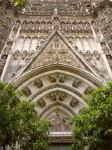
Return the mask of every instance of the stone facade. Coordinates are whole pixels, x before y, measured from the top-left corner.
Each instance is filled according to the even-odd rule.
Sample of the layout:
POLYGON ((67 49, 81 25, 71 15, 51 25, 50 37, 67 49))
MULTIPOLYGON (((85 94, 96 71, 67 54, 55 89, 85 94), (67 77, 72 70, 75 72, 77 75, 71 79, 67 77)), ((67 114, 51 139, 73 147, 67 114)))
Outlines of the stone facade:
POLYGON ((94 90, 96 86, 103 87, 107 82, 112 80, 112 8, 112 0, 46 0, 29 0, 24 10, 20 10, 9 0, 1 0, 0 3, 0 72, 1 80, 6 83, 12 82, 14 85, 16 90, 21 90, 25 93, 22 99, 27 99, 29 102, 34 101, 36 104, 36 108, 42 118, 47 118, 53 121, 51 129, 51 140, 59 141, 70 141, 71 135, 70 133, 71 127, 69 122, 72 115, 78 115, 81 110, 87 105, 83 99, 83 94, 87 94, 94 90))

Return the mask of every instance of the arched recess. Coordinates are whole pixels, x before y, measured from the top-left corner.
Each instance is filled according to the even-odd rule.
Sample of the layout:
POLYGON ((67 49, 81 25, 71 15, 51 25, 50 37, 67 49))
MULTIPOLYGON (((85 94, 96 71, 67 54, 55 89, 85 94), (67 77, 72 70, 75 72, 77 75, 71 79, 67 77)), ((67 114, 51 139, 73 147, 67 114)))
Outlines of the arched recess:
POLYGON ((30 103, 30 101, 34 101, 36 104, 36 108, 38 111, 41 117, 43 118, 47 117, 49 119, 58 118, 59 120, 60 116, 63 124, 63 131, 65 131, 64 126, 64 119, 68 119, 69 118, 73 115, 78 115, 79 112, 82 108, 87 106, 84 100, 83 99, 83 94, 87 94, 97 86, 102 87, 104 86, 101 80, 92 73, 88 71, 81 69, 77 67, 74 67, 70 65, 56 64, 50 64, 50 65, 39 67, 28 71, 23 73, 23 74, 15 79, 14 80, 14 85, 16 90, 21 90, 25 93, 22 99, 27 99, 30 103))

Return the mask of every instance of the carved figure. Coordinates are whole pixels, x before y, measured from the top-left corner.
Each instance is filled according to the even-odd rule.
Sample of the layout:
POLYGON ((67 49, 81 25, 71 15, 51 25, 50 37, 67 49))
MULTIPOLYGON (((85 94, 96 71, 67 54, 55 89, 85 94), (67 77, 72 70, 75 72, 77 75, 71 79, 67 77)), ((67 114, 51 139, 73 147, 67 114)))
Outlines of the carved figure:
POLYGON ((85 89, 84 94, 88 94, 93 91, 95 90, 90 86, 89 86, 85 89))
POLYGON ((47 104, 46 103, 43 99, 44 98, 42 98, 38 100, 39 105, 42 107, 43 107, 47 104))
POLYGON ((50 75, 50 79, 51 83, 52 83, 56 82, 56 78, 55 73, 54 75, 50 75))
POLYGON ((9 42, 6 47, 4 51, 4 53, 8 55, 10 51, 12 44, 13 43, 9 42))
POLYGON ((0 75, 1 75, 6 61, 6 59, 1 59, 0 62, 0 75))
POLYGON ((60 74, 59 78, 59 82, 64 83, 65 79, 65 75, 60 74))
POLYGON ((60 93, 59 96, 59 100, 62 101, 64 100, 65 94, 66 93, 60 93))
POLYGON ((64 128, 65 131, 70 131, 70 119, 67 117, 66 116, 63 120, 64 128))
POLYGON ((43 83, 41 79, 39 79, 35 81, 35 84, 39 87, 37 88, 41 88, 43 85, 43 83))
POLYGON ((51 93, 50 96, 52 101, 55 101, 57 99, 56 94, 57 93, 51 93))
POLYGON ((59 116, 59 112, 56 112, 55 127, 55 131, 61 131, 61 120, 59 116))
POLYGON ((26 88, 25 86, 22 90, 23 94, 24 92, 26 96, 28 96, 32 93, 31 92, 30 88, 26 86, 26 88))
POLYGON ((74 98, 70 101, 70 104, 73 108, 78 102, 78 100, 74 98))
POLYGON ((106 56, 111 69, 112 69, 112 56, 110 55, 108 55, 106 56))
POLYGON ((77 88, 78 86, 81 82, 81 80, 79 78, 75 78, 75 79, 72 85, 73 87, 77 88))

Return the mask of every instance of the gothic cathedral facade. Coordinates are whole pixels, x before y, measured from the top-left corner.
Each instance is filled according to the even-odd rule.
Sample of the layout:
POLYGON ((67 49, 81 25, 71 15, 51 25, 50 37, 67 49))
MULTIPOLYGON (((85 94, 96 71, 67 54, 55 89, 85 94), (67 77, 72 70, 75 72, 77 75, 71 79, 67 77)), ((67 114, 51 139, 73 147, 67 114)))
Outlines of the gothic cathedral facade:
POLYGON ((29 102, 34 101, 36 104, 36 108, 42 119, 43 117, 53 121, 50 134, 51 143, 71 143, 71 127, 69 122, 71 117, 74 115, 78 115, 80 110, 87 106, 87 105, 83 99, 83 94, 87 94, 97 87, 103 87, 107 82, 112 81, 112 0, 28 0, 25 8, 21 10, 13 4, 13 0, 1 0, 0 3, 0 76, 2 81, 6 83, 12 82, 16 90, 22 90, 24 94, 23 99, 27 99, 29 102))

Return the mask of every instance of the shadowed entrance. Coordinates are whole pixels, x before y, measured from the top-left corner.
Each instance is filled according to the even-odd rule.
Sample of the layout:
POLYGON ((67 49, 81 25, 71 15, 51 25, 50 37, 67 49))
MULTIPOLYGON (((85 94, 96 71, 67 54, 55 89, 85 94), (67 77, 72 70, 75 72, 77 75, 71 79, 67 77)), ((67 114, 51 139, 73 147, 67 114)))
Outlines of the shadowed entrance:
POLYGON ((51 146, 52 150, 70 150, 71 144, 67 143, 69 144, 62 143, 64 144, 59 143, 61 144, 52 144, 51 146))

